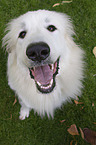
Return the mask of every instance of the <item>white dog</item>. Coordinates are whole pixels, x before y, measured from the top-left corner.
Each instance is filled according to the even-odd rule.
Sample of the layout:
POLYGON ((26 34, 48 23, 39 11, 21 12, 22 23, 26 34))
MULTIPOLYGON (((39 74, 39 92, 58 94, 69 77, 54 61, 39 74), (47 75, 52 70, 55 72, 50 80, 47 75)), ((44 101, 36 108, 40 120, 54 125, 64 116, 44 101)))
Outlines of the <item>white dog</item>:
POLYGON ((46 114, 53 117, 54 110, 62 105, 64 102, 69 101, 73 98, 76 99, 76 96, 81 94, 82 83, 83 75, 83 52, 75 43, 72 38, 72 36, 74 33, 72 25, 67 15, 61 13, 45 10, 39 10, 37 11, 29 12, 11 21, 8 25, 6 29, 7 33, 3 39, 3 46, 5 46, 8 53, 8 72, 7 70, 8 77, 8 81, 9 85, 16 93, 19 99, 21 106, 20 115, 20 119, 24 119, 29 116, 30 109, 33 109, 42 116, 46 114))

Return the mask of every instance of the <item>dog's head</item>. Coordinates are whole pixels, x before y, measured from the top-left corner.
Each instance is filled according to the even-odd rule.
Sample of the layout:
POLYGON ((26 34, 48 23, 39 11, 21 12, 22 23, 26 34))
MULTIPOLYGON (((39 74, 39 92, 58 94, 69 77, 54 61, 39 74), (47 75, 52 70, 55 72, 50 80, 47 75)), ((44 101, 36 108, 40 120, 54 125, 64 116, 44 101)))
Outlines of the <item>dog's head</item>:
POLYGON ((43 93, 47 93, 51 92, 54 88, 56 84, 56 76, 61 69, 62 61, 66 66, 66 61, 68 61, 68 55, 70 50, 69 50, 67 42, 69 38, 72 39, 71 36, 73 35, 73 31, 72 26, 68 17, 64 14, 59 13, 55 12, 52 12, 44 10, 38 10, 40 11, 29 12, 23 15, 18 18, 13 20, 9 23, 8 24, 6 31, 8 31, 4 38, 3 39, 3 46, 6 46, 6 50, 10 53, 15 53, 15 54, 19 61, 18 62, 23 64, 29 69, 30 77, 35 81, 37 89, 41 92, 43 93))

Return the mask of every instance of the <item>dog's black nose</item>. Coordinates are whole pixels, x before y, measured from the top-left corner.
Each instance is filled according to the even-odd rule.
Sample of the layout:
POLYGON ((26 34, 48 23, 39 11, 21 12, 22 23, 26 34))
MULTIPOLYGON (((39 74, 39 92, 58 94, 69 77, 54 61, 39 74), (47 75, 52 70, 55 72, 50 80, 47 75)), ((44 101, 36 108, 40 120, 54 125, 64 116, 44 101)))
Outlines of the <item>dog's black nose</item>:
POLYGON ((33 61, 37 61, 41 62, 41 61, 46 59, 49 55, 50 53, 50 49, 48 45, 46 43, 42 42, 37 42, 39 43, 32 43, 27 47, 26 54, 30 60, 31 59, 33 61))

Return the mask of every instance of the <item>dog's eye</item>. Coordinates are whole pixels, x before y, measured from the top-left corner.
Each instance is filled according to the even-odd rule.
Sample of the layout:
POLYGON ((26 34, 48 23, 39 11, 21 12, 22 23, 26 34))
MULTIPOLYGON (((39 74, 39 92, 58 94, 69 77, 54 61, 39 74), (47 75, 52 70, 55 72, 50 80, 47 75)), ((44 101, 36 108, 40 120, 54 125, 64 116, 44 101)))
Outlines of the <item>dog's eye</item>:
POLYGON ((22 39, 25 37, 26 33, 26 31, 22 31, 21 33, 20 31, 19 38, 23 38, 22 39))
POLYGON ((50 25, 46 28, 51 32, 52 32, 56 30, 57 29, 54 25, 50 25))

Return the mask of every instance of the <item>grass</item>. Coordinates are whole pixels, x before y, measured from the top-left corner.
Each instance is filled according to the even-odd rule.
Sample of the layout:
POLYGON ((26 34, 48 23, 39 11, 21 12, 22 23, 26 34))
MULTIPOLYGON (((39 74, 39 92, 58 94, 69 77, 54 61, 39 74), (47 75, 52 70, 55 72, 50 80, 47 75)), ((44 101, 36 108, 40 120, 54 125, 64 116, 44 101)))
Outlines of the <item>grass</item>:
MULTIPOLYGON (((60 110, 56 110, 55 115, 53 121, 51 118, 50 120, 45 116, 43 119, 32 111, 29 118, 22 121, 18 120, 20 106, 18 102, 13 106, 14 99, 14 92, 9 88, 6 75, 6 71, 7 53, 5 56, 4 50, 0 49, 0 145, 70 145, 71 140, 74 140, 74 137, 67 132, 68 127, 73 124, 76 124, 77 128, 81 127, 82 129, 86 127, 96 131, 96 120, 96 76, 92 76, 96 73, 96 59, 93 54, 92 51, 96 43, 96 0, 73 0, 73 2, 68 4, 64 4, 53 8, 52 5, 56 3, 61 2, 60 0, 19 0, 14 1, 14 0, 8 1, 10 0, 0 0, 0 40, 4 37, 4 31, 6 24, 9 20, 18 16, 30 10, 44 9, 53 10, 66 13, 71 16, 77 36, 75 38, 76 43, 81 45, 81 47, 86 51, 86 56, 85 60, 87 64, 85 71, 85 75, 86 77, 84 83, 84 87, 82 95, 79 101, 85 104, 77 105, 68 103, 63 106, 60 110), (65 119, 66 122, 60 123, 60 121, 65 119), (81 109, 83 105, 85 108, 81 109)), ((75 140, 76 140, 78 145, 88 145, 80 136, 75 136, 75 140)), ((2 42, 0 41, 0 47, 2 42)), ((75 145, 75 141, 73 144, 75 145)))

